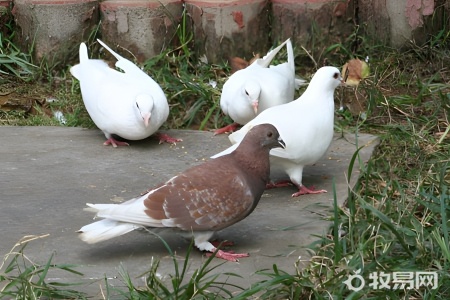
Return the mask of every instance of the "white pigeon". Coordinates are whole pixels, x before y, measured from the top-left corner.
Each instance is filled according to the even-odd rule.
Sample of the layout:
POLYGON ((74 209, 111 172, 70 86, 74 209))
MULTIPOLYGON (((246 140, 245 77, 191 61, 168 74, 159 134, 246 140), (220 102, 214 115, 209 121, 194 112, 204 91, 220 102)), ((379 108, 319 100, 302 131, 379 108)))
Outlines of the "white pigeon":
POLYGON ((263 58, 257 59, 249 66, 232 74, 223 86, 220 102, 221 110, 232 119, 235 123, 216 130, 214 134, 219 134, 236 130, 239 124, 243 125, 247 123, 264 110, 270 107, 290 102, 294 99, 295 90, 303 80, 295 79, 295 72, 294 55, 290 38, 279 46, 269 52, 263 58), (288 58, 287 62, 274 66, 270 64, 276 55, 286 44, 288 58))
MULTIPOLYGON (((97 41, 117 59, 115 66, 124 72, 110 68, 106 62, 102 60, 88 58, 88 51, 85 43, 80 43, 79 55, 80 63, 70 69, 71 74, 80 81, 80 88, 85 106, 90 116, 98 128, 103 131, 107 139, 103 145, 112 144, 115 148, 119 145, 129 145, 125 142, 117 141, 112 135, 116 135, 129 140, 139 140, 144 139, 155 133, 166 120, 169 113, 169 107, 165 94, 159 85, 136 65, 116 53, 100 40, 97 41)), ((160 135, 160 141, 176 142, 180 140, 173 139, 165 135, 160 135)))
MULTIPOLYGON (((313 77, 306 90, 301 97, 292 102, 267 109, 239 130, 229 136, 230 140, 234 145, 212 157, 215 158, 233 151, 239 144, 248 131, 257 124, 268 123, 276 127, 286 144, 285 149, 274 149, 270 151, 271 161, 271 170, 282 170, 289 176, 290 180, 299 190, 291 196, 295 197, 304 194, 312 194, 326 192, 325 190, 317 190, 309 189, 302 184, 302 175, 304 167, 315 163, 324 155, 331 143, 334 131, 334 91, 343 81, 339 70, 335 67, 327 66, 319 69, 313 77)), ((283 183, 275 183, 269 186, 274 187, 287 185, 283 183)))

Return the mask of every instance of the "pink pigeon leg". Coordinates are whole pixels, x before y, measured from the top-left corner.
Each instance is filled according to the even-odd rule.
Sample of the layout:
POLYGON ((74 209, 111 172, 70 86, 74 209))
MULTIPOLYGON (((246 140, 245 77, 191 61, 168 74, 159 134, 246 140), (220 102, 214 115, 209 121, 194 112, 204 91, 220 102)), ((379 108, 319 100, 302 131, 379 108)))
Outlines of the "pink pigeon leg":
MULTIPOLYGON (((233 251, 227 252, 222 250, 218 250, 215 256, 215 257, 223 259, 228 261, 235 262, 239 261, 239 258, 249 257, 250 255, 247 253, 237 253, 231 252, 233 251)), ((212 253, 208 253, 205 255, 210 256, 216 251, 216 248, 215 247, 212 251, 212 253)))
POLYGON ((107 139, 103 144, 104 145, 112 145, 115 149, 118 146, 128 146, 130 145, 126 142, 119 141, 114 139, 114 138, 111 137, 107 139))
POLYGON ((223 133, 232 132, 236 131, 236 130, 239 126, 239 124, 237 123, 233 123, 231 124, 226 126, 218 129, 214 131, 214 135, 223 134, 223 133))
POLYGON ((328 191, 324 190, 317 190, 313 187, 308 188, 303 185, 300 185, 296 184, 289 180, 281 180, 283 181, 274 182, 270 182, 266 185, 266 189, 270 189, 274 188, 290 186, 294 185, 300 190, 292 195, 292 197, 297 197, 301 195, 310 194, 314 194, 325 193, 328 191))
POLYGON ((230 241, 212 241, 210 242, 214 247, 218 248, 219 246, 221 247, 225 247, 234 246, 234 242, 230 241))
POLYGON ((324 190, 315 190, 314 187, 308 188, 303 185, 295 185, 298 187, 299 191, 293 194, 292 193, 292 197, 297 197, 301 195, 310 194, 316 194, 325 193, 328 191, 324 190))
POLYGON ((161 133, 157 133, 156 136, 158 139, 159 137, 159 144, 161 144, 165 142, 168 143, 176 145, 177 142, 181 142, 184 140, 180 139, 174 138, 166 134, 161 133))
POLYGON ((269 189, 283 187, 291 186, 294 184, 289 180, 281 180, 283 181, 274 182, 270 182, 266 184, 266 189, 269 189))

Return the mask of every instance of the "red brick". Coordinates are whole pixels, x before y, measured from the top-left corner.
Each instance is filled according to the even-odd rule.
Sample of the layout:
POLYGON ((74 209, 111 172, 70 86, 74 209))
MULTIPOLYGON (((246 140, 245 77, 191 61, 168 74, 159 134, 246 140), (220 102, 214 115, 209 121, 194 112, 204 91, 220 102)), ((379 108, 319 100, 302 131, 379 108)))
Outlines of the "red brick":
POLYGON ((202 0, 188 0, 184 2, 186 2, 192 5, 196 5, 200 7, 205 7, 214 8, 221 7, 238 6, 252 4, 256 1, 252 0, 202 0))
POLYGON ((25 4, 27 3, 31 5, 65 5, 76 4, 93 2, 93 0, 20 0, 16 0, 16 2, 22 2, 20 3, 25 4))
POLYGON ((0 6, 5 7, 9 9, 10 7, 11 5, 12 7, 12 0, 0 0, 0 6))

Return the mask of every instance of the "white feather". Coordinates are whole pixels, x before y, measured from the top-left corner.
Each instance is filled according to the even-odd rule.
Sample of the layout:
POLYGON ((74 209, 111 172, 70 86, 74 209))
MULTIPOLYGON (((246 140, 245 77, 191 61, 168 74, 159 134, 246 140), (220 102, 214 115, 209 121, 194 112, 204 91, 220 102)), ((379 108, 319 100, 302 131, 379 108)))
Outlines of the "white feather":
POLYGON ((141 226, 129 223, 124 223, 108 219, 104 219, 99 221, 89 224, 83 227, 79 231, 80 233, 79 238, 85 242, 91 244, 104 241, 125 234, 134 230, 143 226, 141 226))
POLYGON ((83 209, 86 211, 95 212, 97 217, 104 218, 104 219, 85 226, 79 230, 81 239, 88 243, 94 243, 110 239, 124 234, 141 227, 166 227, 161 220, 156 220, 149 217, 145 212, 146 208, 143 202, 152 193, 156 190, 153 190, 142 196, 132 199, 120 204, 93 204, 87 203, 88 208, 83 209))
POLYGON ((123 203, 119 204, 93 204, 87 203, 91 210, 95 210, 97 218, 98 217, 118 221, 132 223, 152 227, 163 227, 161 220, 156 220, 149 217, 145 212, 147 209, 144 204, 144 202, 148 197, 152 193, 156 190, 153 190, 148 193, 140 197, 134 198, 123 203))
POLYGON ((194 232, 194 242, 197 248, 201 251, 205 251, 212 252, 216 249, 209 241, 214 234, 214 231, 205 231, 203 232, 194 232))

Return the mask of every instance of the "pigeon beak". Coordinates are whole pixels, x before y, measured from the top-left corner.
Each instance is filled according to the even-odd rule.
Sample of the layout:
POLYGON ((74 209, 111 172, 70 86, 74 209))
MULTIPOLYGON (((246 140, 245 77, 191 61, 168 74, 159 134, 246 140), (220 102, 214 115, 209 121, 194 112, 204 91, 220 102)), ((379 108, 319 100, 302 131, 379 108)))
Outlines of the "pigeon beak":
POLYGON ((148 127, 149 123, 149 120, 151 116, 151 113, 147 113, 142 116, 143 118, 145 127, 148 127))
POLYGON ((252 105, 255 115, 257 115, 258 108, 259 102, 258 104, 258 100, 254 100, 256 101, 253 101, 252 105))
POLYGON ((284 149, 285 149, 286 146, 284 141, 283 141, 280 136, 276 141, 273 139, 265 139, 262 143, 262 145, 267 147, 268 145, 272 150, 272 148, 276 148, 280 147, 284 149))

